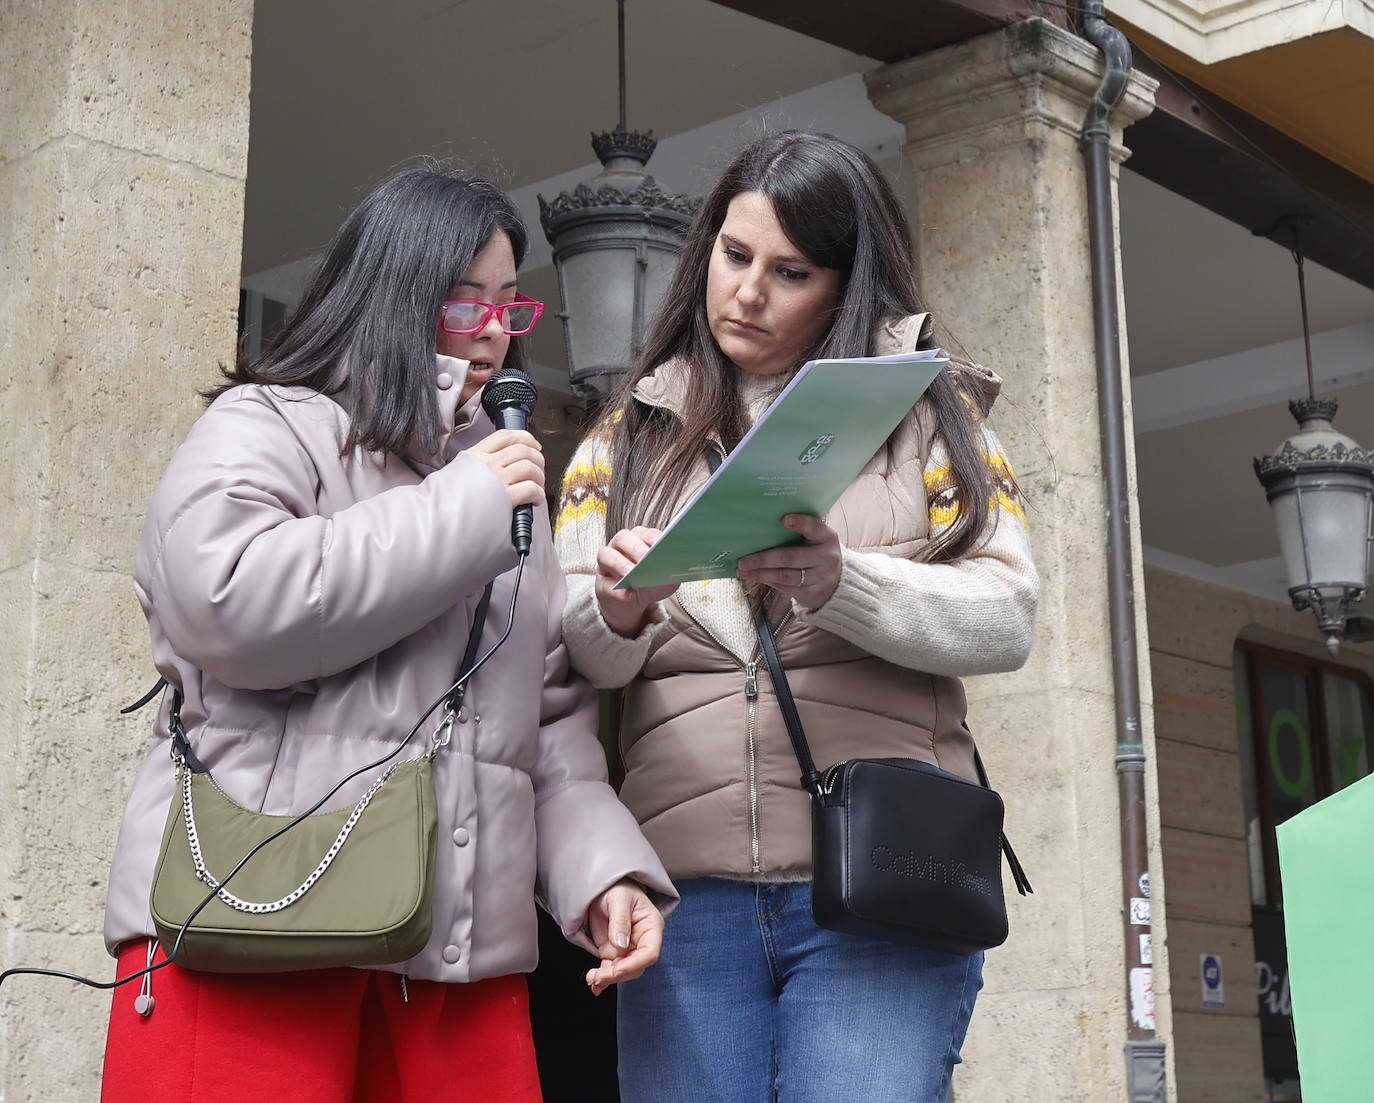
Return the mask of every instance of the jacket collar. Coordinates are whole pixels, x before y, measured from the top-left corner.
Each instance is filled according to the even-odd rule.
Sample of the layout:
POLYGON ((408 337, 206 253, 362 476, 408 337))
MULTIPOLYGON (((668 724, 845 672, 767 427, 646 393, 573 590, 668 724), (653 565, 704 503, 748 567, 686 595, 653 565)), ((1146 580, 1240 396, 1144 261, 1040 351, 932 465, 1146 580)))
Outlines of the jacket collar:
POLYGON ((651 407, 661 408, 678 415, 685 408, 692 372, 689 364, 683 357, 673 357, 642 378, 635 386, 633 394, 637 400, 651 407))
MULTIPOLYGON (((888 355, 933 346, 932 322, 929 313, 921 313, 893 319, 883 324, 875 335, 875 355, 888 355)), ((997 373, 965 359, 952 357, 947 370, 955 377, 956 384, 969 399, 976 404, 980 417, 986 417, 1001 389, 1002 379, 997 373)))
POLYGON ((430 454, 413 445, 406 449, 402 457, 416 470, 423 475, 445 466, 461 448, 472 442, 473 435, 466 431, 474 429, 484 436, 493 428, 481 406, 481 389, 465 403, 459 405, 459 398, 469 366, 468 361, 436 353, 435 382, 438 410, 442 429, 437 449, 430 454))

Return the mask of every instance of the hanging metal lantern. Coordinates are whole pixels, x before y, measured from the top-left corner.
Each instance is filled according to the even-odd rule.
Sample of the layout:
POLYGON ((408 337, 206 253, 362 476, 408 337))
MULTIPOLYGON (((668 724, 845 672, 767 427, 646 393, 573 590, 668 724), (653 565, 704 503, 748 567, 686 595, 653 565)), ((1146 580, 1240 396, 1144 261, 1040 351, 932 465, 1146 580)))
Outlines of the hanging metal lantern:
POLYGON ((1365 597, 1368 584, 1371 503, 1374 498, 1374 453, 1334 429, 1331 423, 1338 407, 1335 399, 1290 400, 1289 407, 1299 425, 1299 431, 1286 439, 1275 453, 1255 459, 1254 466, 1272 507, 1289 584, 1289 595, 1296 609, 1313 611, 1332 655, 1337 652, 1351 606, 1365 597))
POLYGON ((1297 610, 1312 609, 1331 655, 1337 654, 1352 605, 1364 599, 1368 588, 1369 550, 1374 511, 1374 453, 1334 429, 1331 424, 1338 407, 1336 399, 1316 399, 1301 244, 1302 219, 1290 217, 1279 222, 1293 236, 1292 254, 1296 262, 1308 382, 1308 398, 1288 402, 1299 429, 1273 453, 1254 460, 1254 468, 1272 507, 1288 578, 1290 599, 1297 610))
POLYGON ((553 258, 558 274, 567 354, 573 393, 592 400, 606 393, 632 365, 642 346, 645 332, 672 277, 684 233, 701 202, 699 198, 667 194, 644 169, 657 144, 652 134, 627 131, 625 121, 624 0, 618 0, 620 64, 620 122, 614 131, 592 135, 592 145, 604 171, 549 202, 539 195, 541 225, 553 249, 553 258))
POLYGON ((651 135, 619 130, 592 136, 593 147, 604 168, 600 174, 549 202, 539 196, 541 224, 552 247, 559 280, 569 370, 574 393, 589 398, 609 390, 618 375, 629 370, 642 346, 645 331, 672 277, 683 235, 701 201, 667 193, 642 169, 657 144, 651 135))

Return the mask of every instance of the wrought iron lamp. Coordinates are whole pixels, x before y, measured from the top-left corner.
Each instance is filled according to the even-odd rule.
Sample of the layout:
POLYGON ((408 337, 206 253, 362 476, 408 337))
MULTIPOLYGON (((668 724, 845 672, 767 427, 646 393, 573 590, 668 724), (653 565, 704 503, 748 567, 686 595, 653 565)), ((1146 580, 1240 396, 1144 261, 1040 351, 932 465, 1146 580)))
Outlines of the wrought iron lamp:
POLYGON ((626 125, 624 0, 618 0, 620 121, 614 131, 592 135, 592 145, 604 171, 549 202, 539 195, 541 225, 551 245, 559 281, 566 346, 573 393, 584 398, 598 399, 615 385, 616 377, 630 369, 642 345, 645 329, 668 286, 687 225, 701 203, 699 198, 667 194, 644 169, 657 144, 651 132, 628 132, 626 125))
POLYGON ((1288 578, 1290 599, 1297 610, 1312 609, 1331 655, 1337 654, 1352 607, 1366 596, 1371 535, 1371 503, 1374 498, 1374 451, 1363 448, 1331 426, 1338 405, 1334 398, 1318 399, 1315 395, 1305 290, 1304 265, 1298 226, 1293 225, 1293 256, 1297 265, 1308 379, 1308 398, 1290 400, 1289 408, 1299 425, 1299 430, 1284 441, 1276 452, 1254 459, 1254 468, 1273 510, 1288 578))

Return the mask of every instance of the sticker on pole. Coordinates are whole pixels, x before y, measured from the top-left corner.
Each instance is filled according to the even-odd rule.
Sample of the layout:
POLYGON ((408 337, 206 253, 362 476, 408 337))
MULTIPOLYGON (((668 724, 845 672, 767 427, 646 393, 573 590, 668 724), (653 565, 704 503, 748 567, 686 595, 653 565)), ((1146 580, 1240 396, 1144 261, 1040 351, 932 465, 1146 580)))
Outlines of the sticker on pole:
POLYGON ((1130 1013, 1132 1024, 1140 1029, 1155 1030, 1155 998, 1153 984, 1153 971, 1151 967, 1137 967, 1129 970, 1129 983, 1130 1013))
POLYGON ((1200 953, 1200 962, 1201 1002, 1204 1009, 1221 1010, 1225 1007, 1223 976, 1221 956, 1217 954, 1200 953))

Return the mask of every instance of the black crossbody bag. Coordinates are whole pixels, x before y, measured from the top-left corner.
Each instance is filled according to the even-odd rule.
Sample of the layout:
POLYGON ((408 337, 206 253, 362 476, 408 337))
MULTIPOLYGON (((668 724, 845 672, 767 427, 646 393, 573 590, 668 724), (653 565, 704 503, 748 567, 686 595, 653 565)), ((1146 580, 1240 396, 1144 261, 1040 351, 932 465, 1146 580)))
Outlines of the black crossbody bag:
POLYGON ((1000 867, 1003 854, 1022 896, 1033 890, 1003 831, 1004 804, 992 788, 975 747, 975 760, 981 786, 913 758, 851 759, 818 773, 765 615, 760 608, 754 622, 812 808, 813 869, 812 914, 819 926, 873 938, 917 945, 966 956, 1002 944, 1009 934, 1000 867))

